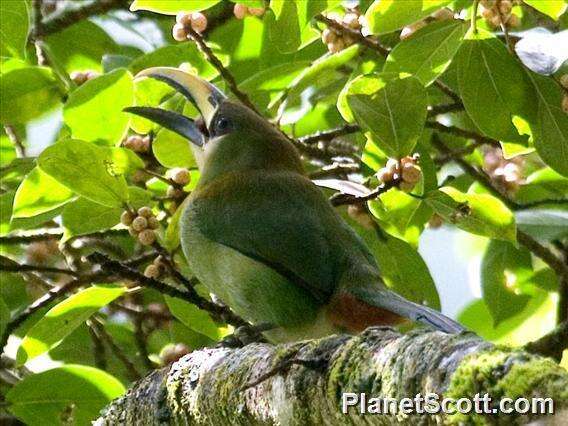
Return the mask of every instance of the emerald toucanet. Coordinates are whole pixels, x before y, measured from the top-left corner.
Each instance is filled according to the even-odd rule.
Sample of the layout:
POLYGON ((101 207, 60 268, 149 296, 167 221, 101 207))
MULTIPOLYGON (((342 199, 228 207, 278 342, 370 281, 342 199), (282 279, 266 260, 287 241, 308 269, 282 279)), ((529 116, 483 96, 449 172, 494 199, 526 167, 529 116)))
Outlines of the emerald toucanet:
POLYGON ((254 324, 269 323, 276 327, 267 335, 274 340, 287 340, 316 337, 340 331, 358 332, 371 325, 393 325, 407 318, 447 332, 461 332, 462 326, 433 309, 410 302, 387 288, 382 280, 378 266, 368 247, 334 209, 323 193, 305 174, 299 156, 293 144, 270 123, 242 104, 231 101, 211 83, 175 68, 158 67, 142 71, 137 78, 149 77, 163 81, 182 93, 201 113, 204 126, 179 113, 148 107, 130 107, 128 111, 149 119, 185 137, 198 147, 202 157, 201 176, 196 188, 190 195, 180 221, 181 246, 191 268, 202 283, 239 315, 254 324))

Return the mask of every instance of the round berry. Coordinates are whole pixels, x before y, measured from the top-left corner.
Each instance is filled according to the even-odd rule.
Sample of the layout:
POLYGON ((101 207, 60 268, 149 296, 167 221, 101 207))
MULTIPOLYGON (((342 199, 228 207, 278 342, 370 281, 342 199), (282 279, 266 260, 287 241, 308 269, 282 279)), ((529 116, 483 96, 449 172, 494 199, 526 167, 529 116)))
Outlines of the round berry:
POLYGON ((146 217, 138 216, 133 220, 131 226, 134 230, 139 232, 147 228, 148 224, 146 217))
POLYGON ((512 2, 509 0, 501 0, 501 2, 499 4, 499 11, 504 15, 508 15, 510 12, 511 14, 512 6, 512 2))
POLYGON ((191 25, 192 23, 192 14, 189 12, 179 12, 176 16, 176 23, 180 24, 182 26, 186 27, 191 25))
POLYGON ((172 35, 175 41, 183 41, 187 40, 187 33, 183 25, 177 23, 173 26, 172 31, 172 35))
POLYGON ((155 217, 153 216, 148 218, 148 228, 153 229, 157 229, 159 226, 159 220, 155 217))
POLYGON ((137 212, 138 216, 145 217, 143 218, 148 218, 153 217, 152 209, 151 208, 147 206, 142 206, 144 207, 139 208, 137 212))
POLYGON ((248 13, 248 7, 245 5, 240 3, 236 3, 234 6, 233 11, 234 14, 237 19, 244 19, 248 13))
POLYGON ((172 180, 177 184, 183 186, 187 185, 190 181, 190 174, 188 170, 184 168, 176 168, 171 171, 172 180))
POLYGON ((86 78, 87 80, 91 80, 99 76, 100 75, 99 73, 95 71, 90 70, 85 73, 86 74, 86 78))
POLYGON ((121 216, 120 220, 123 225, 127 226, 131 225, 134 219, 134 217, 132 213, 128 211, 124 211, 121 215, 121 216))
POLYGON ((393 173, 390 169, 386 168, 381 168, 377 173, 377 178, 383 183, 391 182, 393 179, 393 173))
POLYGON ((413 157, 409 156, 406 156, 400 159, 400 166, 403 167, 407 164, 415 164, 415 160, 413 157))
POLYGON ((402 179, 406 182, 410 183, 415 184, 420 180, 421 174, 421 169, 417 166, 416 165, 411 163, 407 163, 402 169, 402 179))
POLYGON ((87 81, 87 74, 80 71, 73 71, 70 75, 71 80, 76 84, 80 86, 81 85, 87 81))
POLYGON ((248 9, 248 13, 254 16, 261 17, 265 12, 265 8, 261 7, 249 7, 248 9))
POLYGON ((183 195, 183 191, 179 189, 172 186, 169 186, 167 190, 167 197, 177 199, 177 198, 181 198, 183 195))
POLYGON ((331 29, 327 28, 323 30, 322 35, 322 39, 323 43, 327 44, 330 43, 334 43, 337 39, 338 37, 336 32, 331 29))
POLYGON ((144 245, 152 245, 156 240, 156 235, 154 231, 149 229, 143 229, 138 235, 139 242, 144 245))
POLYGON ((137 237, 139 233, 139 231, 135 230, 131 225, 128 229, 128 233, 133 237, 137 237))
POLYGON ((415 185, 415 183, 402 180, 404 181, 400 182, 399 187, 400 190, 406 192, 410 192, 414 189, 415 185))
POLYGON ((354 29, 359 29, 360 27, 359 20, 359 16, 355 13, 347 13, 343 18, 343 24, 349 28, 354 29))
POLYGON ((144 276, 151 278, 157 279, 160 275, 160 271, 159 267, 153 264, 149 264, 145 269, 144 272, 144 276))
POLYGON ((388 159, 388 160, 385 167, 387 169, 394 175, 395 174, 399 174, 400 172, 400 166, 398 161, 394 159, 388 159))
POLYGON ((202 33, 207 27, 208 22, 206 17, 203 13, 199 12, 195 12, 191 14, 191 28, 195 31, 199 33, 202 33))
POLYGON ((177 361, 182 357, 190 352, 189 348, 183 344, 179 343, 174 345, 169 346, 163 349, 160 355, 161 360, 164 365, 167 365, 177 361))
POLYGON ((441 227, 443 224, 443 218, 439 215, 435 213, 430 219, 428 222, 428 227, 432 229, 436 229, 441 227))
POLYGON ((362 226, 367 229, 372 229, 374 223, 372 219, 369 214, 363 206, 358 204, 352 204, 348 206, 347 211, 349 216, 356 221, 362 226))
POLYGON ((521 22, 520 18, 516 15, 515 14, 511 14, 508 19, 507 21, 507 25, 508 27, 512 27, 514 28, 520 26, 521 22))

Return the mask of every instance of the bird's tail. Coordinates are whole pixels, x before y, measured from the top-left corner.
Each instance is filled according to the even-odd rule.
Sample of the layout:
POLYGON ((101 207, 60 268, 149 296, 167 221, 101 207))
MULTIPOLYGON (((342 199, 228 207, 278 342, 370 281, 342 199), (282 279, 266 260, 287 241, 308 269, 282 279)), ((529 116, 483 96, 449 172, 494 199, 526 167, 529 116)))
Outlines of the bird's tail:
POLYGON ((466 330, 462 325, 439 312, 431 308, 417 304, 408 300, 388 289, 378 289, 375 285, 371 288, 359 287, 353 288, 349 288, 349 292, 359 299, 378 308, 384 309, 407 318, 413 321, 422 323, 428 326, 447 333, 459 333, 466 330))

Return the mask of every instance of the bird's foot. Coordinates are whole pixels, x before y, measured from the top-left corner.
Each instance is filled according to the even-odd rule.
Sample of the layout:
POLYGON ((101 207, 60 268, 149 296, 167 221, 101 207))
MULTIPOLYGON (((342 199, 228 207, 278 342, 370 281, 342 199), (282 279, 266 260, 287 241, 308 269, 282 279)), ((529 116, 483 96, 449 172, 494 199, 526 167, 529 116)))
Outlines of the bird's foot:
POLYGON ((255 380, 244 385, 242 389, 243 391, 258 385, 270 378, 280 374, 286 374, 293 365, 299 365, 312 370, 320 372, 324 371, 329 362, 329 355, 318 355, 308 358, 301 358, 297 357, 298 353, 300 349, 294 349, 287 354, 277 363, 275 367, 259 377, 255 380))
POLYGON ((262 333, 276 327, 271 324, 266 323, 262 323, 257 325, 247 325, 239 327, 231 334, 222 339, 217 346, 219 347, 238 348, 243 347, 251 343, 256 343, 267 342, 262 333))

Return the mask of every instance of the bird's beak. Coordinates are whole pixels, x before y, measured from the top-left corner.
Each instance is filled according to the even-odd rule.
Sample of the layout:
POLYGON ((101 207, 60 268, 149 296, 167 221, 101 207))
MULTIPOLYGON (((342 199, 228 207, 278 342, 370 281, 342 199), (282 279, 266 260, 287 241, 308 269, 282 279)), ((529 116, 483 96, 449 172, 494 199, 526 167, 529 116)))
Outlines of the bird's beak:
MULTIPOLYGON (((206 127, 210 128, 211 122, 219 106, 228 98, 212 84, 203 79, 175 68, 165 67, 155 67, 144 70, 137 74, 136 80, 148 77, 162 81, 169 85, 188 99, 200 112, 206 127)), ((148 119, 187 138, 196 145, 201 146, 206 142, 207 135, 202 132, 193 120, 181 114, 159 108, 145 107, 129 107, 124 110, 133 113, 148 119)))

